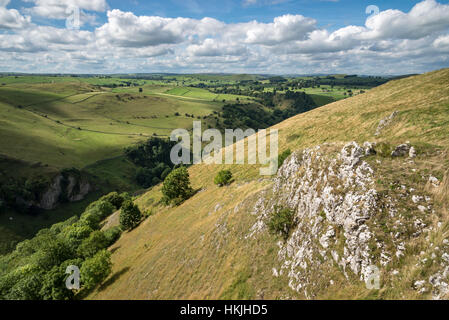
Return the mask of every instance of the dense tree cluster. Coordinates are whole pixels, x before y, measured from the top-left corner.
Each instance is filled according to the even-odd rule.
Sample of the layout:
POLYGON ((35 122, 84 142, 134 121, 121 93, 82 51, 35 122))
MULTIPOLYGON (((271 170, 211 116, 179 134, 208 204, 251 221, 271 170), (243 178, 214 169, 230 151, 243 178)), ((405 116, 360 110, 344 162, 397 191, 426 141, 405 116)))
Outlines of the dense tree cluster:
POLYGON ((136 172, 135 178, 137 183, 143 187, 147 188, 157 184, 164 180, 166 176, 170 173, 174 166, 170 159, 170 153, 172 148, 176 143, 169 140, 156 137, 152 137, 148 140, 127 148, 125 150, 125 154, 133 163, 139 167, 136 172))
POLYGON ((287 91, 285 94, 278 94, 275 92, 266 92, 256 95, 261 101, 262 105, 255 103, 248 103, 244 104, 240 103, 224 105, 222 116, 224 119, 223 124, 225 128, 245 128, 262 129, 271 126, 297 114, 309 111, 317 107, 313 100, 307 94, 300 92, 287 91))
POLYGON ((121 232, 117 227, 104 231, 100 231, 100 222, 122 206, 122 204, 129 200, 129 195, 114 192, 103 197, 89 205, 79 218, 75 216, 63 222, 57 223, 49 228, 40 230, 34 238, 19 243, 13 252, 0 258, 0 299, 46 299, 63 300, 72 299, 77 292, 67 289, 65 281, 69 275, 66 271, 67 267, 73 265, 81 269, 81 286, 87 290, 93 288, 107 277, 111 270, 110 253, 104 250, 117 240, 121 232))

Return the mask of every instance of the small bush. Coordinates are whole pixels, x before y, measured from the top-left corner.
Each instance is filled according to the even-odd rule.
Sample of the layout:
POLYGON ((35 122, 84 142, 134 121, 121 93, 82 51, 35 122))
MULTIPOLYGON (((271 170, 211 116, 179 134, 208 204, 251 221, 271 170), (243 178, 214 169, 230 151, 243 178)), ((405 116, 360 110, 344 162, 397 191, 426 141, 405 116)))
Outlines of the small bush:
POLYGON ((292 150, 288 149, 286 150, 279 155, 278 156, 278 168, 280 168, 285 160, 287 160, 285 159, 291 155, 291 151, 292 150))
POLYGON ((110 202, 109 201, 100 199, 100 200, 94 202, 90 204, 86 210, 88 212, 90 212, 98 216, 98 217, 101 221, 110 215, 116 210, 114 205, 110 202))
POLYGON ((100 198, 100 200, 103 200, 108 202, 112 204, 116 209, 120 209, 123 203, 127 198, 126 199, 126 195, 117 193, 118 192, 112 192, 100 198))
POLYGON ((104 281, 111 272, 112 268, 111 257, 111 252, 104 250, 102 250, 93 257, 85 261, 80 269, 82 286, 88 290, 92 289, 97 285, 104 281))
POLYGON ((108 244, 108 241, 105 235, 102 231, 97 230, 97 231, 92 232, 89 237, 83 240, 77 251, 77 252, 79 256, 87 258, 92 257, 98 252, 103 249, 107 248, 108 244))
POLYGON ((228 185, 232 183, 232 174, 230 170, 221 170, 216 176, 214 179, 214 183, 221 187, 222 186, 228 185))
POLYGON ((393 150, 393 148, 390 144, 383 142, 377 144, 376 149, 377 154, 385 158, 391 157, 391 154, 393 150))
POLYGON ((136 227, 140 222, 142 218, 142 215, 140 210, 137 205, 136 205, 130 200, 128 200, 123 203, 120 215, 120 224, 123 230, 130 230, 136 227))
POLYGON ((145 218, 147 218, 153 215, 153 210, 151 209, 147 209, 149 210, 145 210, 143 214, 145 218))
POLYGON ((77 266, 81 266, 83 261, 82 259, 75 259, 73 260, 68 260, 64 262, 59 266, 55 266, 46 273, 42 275, 42 286, 40 289, 40 293, 41 299, 46 300, 72 300, 75 295, 73 291, 66 288, 66 280, 69 275, 66 272, 66 268, 71 265, 77 266))
POLYGON ((94 230, 89 226, 85 224, 83 224, 77 223, 69 226, 62 230, 58 237, 64 240, 72 251, 75 252, 82 242, 89 237, 94 230))
POLYGON ((116 226, 104 231, 104 232, 108 245, 109 246, 110 246, 116 242, 120 237, 122 232, 120 226, 116 226))
POLYGON ((272 213, 269 221, 268 226, 270 233, 277 235, 281 235, 286 242, 289 236, 291 231, 295 227, 294 211, 288 208, 276 208, 274 212, 272 213))
POLYGON ((87 226, 94 230, 96 230, 100 229, 100 225, 101 219, 99 216, 99 215, 92 211, 85 211, 81 216, 78 224, 81 226, 87 226))
POLYGON ((189 174, 185 167, 179 167, 171 172, 164 181, 162 188, 163 197, 162 201, 166 204, 173 204, 178 205, 189 198, 190 198, 193 193, 190 183, 189 174))

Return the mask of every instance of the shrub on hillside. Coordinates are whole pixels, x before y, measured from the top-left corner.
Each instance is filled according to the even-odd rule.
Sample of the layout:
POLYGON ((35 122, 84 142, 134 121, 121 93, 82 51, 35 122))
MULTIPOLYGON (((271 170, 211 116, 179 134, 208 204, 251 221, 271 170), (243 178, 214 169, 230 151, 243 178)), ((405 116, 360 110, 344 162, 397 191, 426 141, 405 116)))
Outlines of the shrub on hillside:
POLYGON ((107 240, 108 246, 110 246, 116 242, 120 237, 122 232, 120 226, 116 226, 114 227, 113 227, 104 231, 104 234, 107 240))
POLYGON ((58 239, 63 239, 72 251, 75 252, 79 246, 80 246, 84 239, 87 239, 93 231, 93 230, 90 226, 76 223, 63 229, 59 235, 58 233, 58 239))
POLYGON ((121 210, 120 217, 120 224, 123 230, 130 230, 136 227, 140 222, 142 218, 142 215, 140 210, 137 205, 136 205, 130 200, 128 200, 123 203, 121 210))
POLYGON ((105 235, 102 231, 97 230, 97 231, 92 232, 88 238, 84 239, 78 248, 77 252, 80 257, 84 257, 87 258, 92 257, 98 252, 103 249, 107 248, 108 244, 108 240, 105 235))
POLYGON ((291 155, 291 151, 292 150, 288 149, 286 150, 279 155, 278 156, 278 168, 280 168, 285 160, 287 160, 285 159, 291 155))
POLYGON ((191 188, 189 174, 185 167, 179 167, 171 172, 165 179, 162 187, 163 199, 162 199, 165 204, 173 204, 178 205, 189 198, 190 198, 193 193, 193 189, 191 188))
POLYGON ((70 300, 74 298, 74 293, 72 290, 68 290, 66 286, 66 280, 69 275, 66 272, 67 267, 71 265, 76 266, 81 266, 83 261, 82 259, 76 259, 72 260, 68 260, 64 262, 59 266, 55 266, 42 276, 42 286, 40 292, 41 299, 46 300, 70 300))
POLYGON ((100 229, 100 223, 102 219, 96 213, 92 211, 85 211, 81 216, 79 221, 79 225, 82 225, 90 227, 91 229, 96 230, 100 229))
POLYGON ((90 204, 86 210, 86 211, 91 212, 97 215, 101 221, 110 215, 116 210, 114 205, 110 202, 105 200, 99 200, 95 202, 94 201, 91 205, 90 204))
POLYGON ((47 270, 56 265, 60 265, 64 261, 73 258, 73 253, 71 249, 65 241, 57 239, 52 239, 50 237, 43 239, 46 241, 41 244, 38 250, 34 256, 33 255, 34 264, 45 270, 47 270))
POLYGON ((111 258, 111 254, 108 250, 103 250, 99 252, 92 258, 86 260, 82 265, 80 270, 81 276, 81 280, 83 287, 89 290, 93 289, 97 285, 104 281, 111 272, 112 267, 111 258))
POLYGON ((376 153, 382 157, 388 158, 391 157, 391 154, 393 150, 393 148, 389 143, 381 142, 376 145, 376 153))
POLYGON ((288 208, 275 208, 275 211, 271 214, 270 219, 268 222, 268 226, 270 233, 277 235, 281 235, 285 241, 289 237, 291 230, 295 227, 294 211, 288 208))
POLYGON ((9 291, 5 298, 8 300, 38 300, 41 298, 40 293, 40 289, 42 284, 42 280, 39 274, 35 272, 26 273, 20 274, 17 280, 9 291))
POLYGON ((228 185, 232 183, 232 172, 229 170, 221 170, 219 172, 214 179, 214 183, 221 187, 222 186, 228 185))
POLYGON ((138 167, 135 174, 135 180, 142 187, 147 188, 157 184, 166 177, 173 167, 173 164, 170 159, 170 154, 173 147, 176 143, 169 140, 156 137, 152 137, 145 142, 141 142, 136 145, 129 147, 125 149, 125 154, 129 160, 130 160, 138 167))
POLYGON ((100 198, 99 200, 103 200, 108 202, 112 204, 115 208, 116 209, 120 209, 122 205, 125 200, 129 199, 129 195, 127 193, 123 193, 119 194, 118 192, 112 192, 100 198))

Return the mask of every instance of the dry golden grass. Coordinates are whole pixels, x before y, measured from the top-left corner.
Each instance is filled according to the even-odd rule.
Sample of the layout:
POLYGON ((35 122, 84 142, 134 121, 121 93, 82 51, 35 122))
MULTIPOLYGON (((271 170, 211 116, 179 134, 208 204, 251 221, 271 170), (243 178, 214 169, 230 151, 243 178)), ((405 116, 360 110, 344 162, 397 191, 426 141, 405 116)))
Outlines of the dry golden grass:
MULTIPOLYGON (((270 179, 260 179, 257 166, 194 165, 189 169, 193 187, 203 190, 178 207, 168 208, 158 204, 161 197, 160 187, 155 187, 136 201, 142 210, 151 209, 154 214, 133 231, 124 234, 112 248, 113 272, 107 282, 90 295, 89 299, 182 299, 253 298, 275 299, 304 297, 288 288, 288 278, 272 276, 272 268, 278 266, 276 239, 267 234, 256 240, 246 240, 245 236, 255 219, 251 214, 255 194, 271 184, 270 179), (228 187, 219 188, 213 184, 213 177, 223 168, 230 168, 236 181, 228 187), (233 212, 237 205, 241 206, 239 211, 233 212)), ((448 149, 449 142, 449 68, 434 72, 391 82, 361 95, 325 106, 287 120, 275 126, 279 131, 279 152, 289 148, 293 151, 329 142, 366 141, 387 142, 394 146, 408 140, 418 147, 419 157, 425 167, 426 152, 435 148, 448 149), (376 138, 374 134, 380 120, 390 115, 394 111, 400 112, 391 125, 376 138)), ((369 292, 358 282, 349 281, 335 273, 334 278, 338 286, 323 290, 321 298, 361 299, 378 298, 398 298, 398 292, 369 292)), ((449 184, 447 172, 440 191, 442 201, 447 201, 449 184)), ((449 166, 447 160, 442 159, 440 170, 449 166)), ((408 297, 417 298, 410 292, 408 297)))

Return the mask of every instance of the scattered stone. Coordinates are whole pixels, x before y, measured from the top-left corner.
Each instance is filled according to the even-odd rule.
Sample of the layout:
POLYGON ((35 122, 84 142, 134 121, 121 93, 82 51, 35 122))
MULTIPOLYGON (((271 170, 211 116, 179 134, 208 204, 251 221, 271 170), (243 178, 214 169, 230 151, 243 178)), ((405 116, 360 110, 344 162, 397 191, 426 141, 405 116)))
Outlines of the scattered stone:
POLYGON ((405 247, 404 243, 402 242, 397 246, 396 257, 398 258, 402 257, 404 255, 405 247))
POLYGON ((321 237, 319 241, 323 248, 327 249, 329 246, 329 242, 331 238, 335 237, 335 232, 333 227, 331 226, 329 226, 327 232, 321 237))
POLYGON ((391 115, 385 118, 380 121, 376 131, 375 136, 376 136, 380 135, 383 129, 390 125, 394 118, 398 115, 398 111, 394 111, 391 115))
POLYGON ((427 208, 421 205, 420 205, 416 208, 419 208, 417 209, 423 213, 425 213, 427 210, 427 208))
POLYGON ((432 186, 436 188, 437 187, 439 187, 440 183, 440 182, 436 177, 432 176, 430 176, 429 178, 429 182, 433 185, 432 186))
POLYGON ((415 281, 414 286, 414 287, 416 290, 420 290, 426 283, 426 281, 424 280, 418 280, 420 281, 415 281))
POLYGON ((445 281, 447 277, 447 267, 446 269, 443 273, 439 272, 429 277, 429 282, 432 286, 433 287, 432 294, 432 298, 435 300, 439 300, 445 297, 449 292, 449 286, 447 282, 445 281))
POLYGON ((443 260, 448 263, 449 263, 449 254, 447 253, 443 253, 442 258, 441 256, 442 260, 443 260))
POLYGON ((375 149, 376 143, 366 142, 363 145, 364 151, 365 149, 365 154, 366 156, 375 155, 377 153, 375 149))
POLYGON ((398 146, 397 146, 393 152, 391 154, 392 157, 400 157, 405 156, 409 154, 411 148, 410 144, 402 144, 398 146))
POLYGON ((412 146, 409 151, 409 157, 411 158, 415 158, 417 156, 417 152, 416 149, 412 146))

